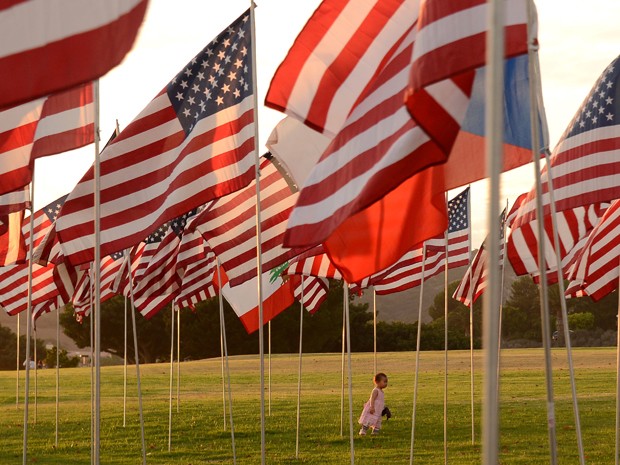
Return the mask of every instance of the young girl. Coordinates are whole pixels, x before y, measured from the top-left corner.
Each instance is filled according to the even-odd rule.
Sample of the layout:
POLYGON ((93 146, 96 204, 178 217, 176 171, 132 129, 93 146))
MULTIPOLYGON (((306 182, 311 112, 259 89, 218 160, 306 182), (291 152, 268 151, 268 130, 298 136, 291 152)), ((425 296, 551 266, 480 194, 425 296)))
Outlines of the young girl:
POLYGON ((383 389, 388 386, 388 377, 383 373, 377 373, 374 377, 375 388, 373 389, 369 400, 364 404, 364 408, 358 422, 362 425, 358 435, 366 435, 368 429, 372 426, 372 435, 379 434, 382 420, 382 411, 385 405, 383 389))

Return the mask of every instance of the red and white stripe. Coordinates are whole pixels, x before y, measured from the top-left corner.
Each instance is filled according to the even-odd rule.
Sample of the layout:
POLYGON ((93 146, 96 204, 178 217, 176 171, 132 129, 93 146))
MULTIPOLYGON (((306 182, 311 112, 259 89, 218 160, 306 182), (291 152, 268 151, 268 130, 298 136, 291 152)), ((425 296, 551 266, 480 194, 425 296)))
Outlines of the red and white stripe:
POLYGON ((318 246, 290 260, 289 265, 285 272, 288 275, 301 274, 301 275, 321 277, 333 279, 342 280, 342 276, 339 271, 335 268, 328 256, 326 255, 322 246, 318 246))
POLYGON ((577 259, 569 277, 573 281, 565 293, 570 296, 589 295, 593 300, 598 301, 618 287, 620 260, 620 200, 615 200, 592 231, 589 236, 577 259))
POLYGON ((0 267, 20 262, 26 259, 26 248, 24 239, 22 234, 23 210, 0 216, 0 267))
POLYGON ((295 286, 294 291, 294 296, 296 300, 300 301, 304 308, 311 314, 316 312, 327 297, 329 288, 329 283, 327 279, 314 276, 303 276, 298 286, 295 286))
POLYGON ((16 211, 31 210, 31 198, 29 185, 24 186, 24 187, 8 193, 0 195, 0 215, 11 213, 16 211))
POLYGON ((186 268, 183 278, 180 292, 176 298, 176 303, 179 308, 194 308, 196 304, 200 302, 216 296, 218 293, 214 284, 214 275, 216 271, 217 262, 215 257, 212 253, 208 253, 205 257, 200 259, 186 268))
POLYGON ((371 282, 377 295, 384 295, 399 292, 416 287, 421 285, 422 279, 427 280, 439 274, 444 270, 445 265, 445 253, 441 252, 435 253, 428 253, 424 262, 424 273, 422 273, 422 268, 423 262, 422 247, 409 252, 404 256, 395 264, 375 279, 371 279, 371 282))
POLYGON ((50 2, 46 0, 10 0, 0 5, 0 97, 0 108, 28 101, 96 79, 118 64, 131 48, 143 19, 147 5, 147 0, 87 0, 83 1, 61 0, 50 2))
POLYGON ((372 0, 345 1, 341 0, 327 0, 322 2, 303 29, 273 77, 266 99, 266 105, 291 115, 318 131, 334 135, 340 131, 359 97, 370 82, 393 46, 411 26, 418 14, 418 2, 414 0, 386 0, 379 2, 372 0))
MULTIPOLYGON (((216 200, 201 212, 194 223, 196 229, 204 236, 213 252, 217 255, 233 287, 256 276, 256 185, 253 181, 249 186, 237 192, 216 200)), ((286 180, 270 160, 264 159, 261 163, 260 187, 261 205, 261 241, 263 270, 272 270, 293 256, 298 252, 282 246, 286 223, 299 194, 293 192, 286 180)))
MULTIPOLYGON (((559 212, 556 216, 556 221, 560 243, 560 255, 565 276, 568 264, 572 259, 572 253, 580 240, 588 236, 599 221, 608 205, 600 203, 584 207, 580 207, 559 212)), ((538 231, 537 220, 535 219, 518 227, 514 222, 507 244, 507 255, 517 276, 528 274, 537 279, 540 274, 538 264, 538 231)), ((554 244, 551 217, 545 216, 545 258, 547 273, 557 270, 557 264, 554 244)), ((548 282, 555 282, 558 278, 553 274, 548 274, 548 282)))
POLYGON ((94 116, 93 87, 90 83, 83 86, 20 105, 0 112, 0 193, 4 194, 15 191, 21 191, 32 179, 32 165, 35 158, 59 153, 84 146, 94 141, 94 116))
MULTIPOLYGON (((103 302, 116 295, 117 295, 112 289, 112 285, 122 267, 124 256, 115 259, 111 256, 107 256, 101 261, 100 276, 100 302, 103 302)), ((91 289, 92 283, 89 273, 85 272, 79 281, 76 285, 72 303, 76 313, 81 313, 88 314, 91 301, 91 289)))

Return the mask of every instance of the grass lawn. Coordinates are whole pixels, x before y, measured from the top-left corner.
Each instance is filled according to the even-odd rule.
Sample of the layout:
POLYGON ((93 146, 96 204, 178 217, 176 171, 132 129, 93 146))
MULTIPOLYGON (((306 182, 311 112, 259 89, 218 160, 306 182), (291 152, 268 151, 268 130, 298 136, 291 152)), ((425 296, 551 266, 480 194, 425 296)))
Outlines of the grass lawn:
MULTIPOLYGON (((340 436, 341 354, 310 354, 303 357, 300 450, 299 459, 295 458, 297 379, 297 355, 272 356, 271 415, 266 418, 266 462, 270 464, 349 464, 348 401, 345 397, 345 436, 340 436)), ((172 423, 172 449, 168 453, 169 364, 157 364, 141 366, 148 463, 189 465, 233 463, 229 423, 224 431, 220 359, 181 363, 179 413, 176 409, 176 379, 172 423)), ((549 464, 543 353, 540 349, 507 350, 502 353, 501 404, 501 464, 549 464)), ((40 464, 81 464, 90 463, 90 368, 61 369, 61 395, 58 449, 54 448, 55 416, 55 370, 38 370, 37 424, 34 424, 34 374, 31 380, 28 462, 40 464)), ((353 354, 353 393, 356 464, 409 464, 415 352, 379 353, 378 368, 390 377, 385 397, 394 417, 385 423, 380 437, 358 437, 356 420, 372 389, 373 354, 353 354)), ((574 357, 586 459, 589 464, 608 464, 614 461, 615 421, 615 348, 574 349, 574 357)), ((123 367, 102 367, 101 404, 101 464, 138 464, 142 461, 134 366, 129 367, 127 426, 123 427, 123 367)), ((448 461, 455 464, 480 464, 480 410, 482 378, 482 352, 475 353, 476 441, 471 443, 469 351, 449 352, 448 461)), ((443 352, 421 352, 414 464, 443 464, 443 352)), ((239 356, 230 359, 237 464, 260 464, 260 423, 259 362, 257 356, 239 356)), ((559 463, 579 463, 565 349, 553 350, 554 383, 559 463)), ((15 405, 15 372, 0 372, 0 464, 17 464, 22 462, 23 398, 15 405)), ((23 372, 19 395, 23 397, 23 372)))

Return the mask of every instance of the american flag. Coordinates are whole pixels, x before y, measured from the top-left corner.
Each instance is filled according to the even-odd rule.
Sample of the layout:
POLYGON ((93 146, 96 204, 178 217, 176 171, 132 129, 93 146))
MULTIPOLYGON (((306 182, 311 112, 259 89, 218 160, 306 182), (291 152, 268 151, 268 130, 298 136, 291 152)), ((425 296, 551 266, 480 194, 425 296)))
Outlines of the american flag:
MULTIPOLYGON (((448 202, 448 215, 449 221, 447 233, 448 268, 455 268, 469 264, 469 242, 470 234, 469 205, 470 189, 468 188, 448 202)), ((436 252, 445 254, 446 248, 446 234, 426 241, 427 252, 432 253, 436 252)))
MULTIPOLYGON (((15 315, 27 309, 28 283, 28 263, 22 263, 0 268, 0 304, 8 314, 15 315)), ((54 279, 54 265, 50 263, 44 267, 33 262, 32 301, 33 308, 59 296, 59 290, 54 279)), ((39 245, 50 231, 66 197, 66 195, 34 213, 33 243, 35 247, 39 245)), ((30 232, 30 216, 23 220, 22 231, 28 247, 31 241, 30 232)))
MULTIPOLYGON (((251 62, 251 31, 249 13, 247 11, 222 32, 182 69, 134 120, 101 154, 101 254, 105 255, 136 245, 157 226, 209 201, 243 188, 254 178, 254 101, 251 62)), ((93 260, 93 171, 92 167, 70 195, 58 220, 57 230, 67 258, 73 265, 93 260)))
POLYGON ((23 211, 27 209, 31 210, 31 205, 30 186, 27 185, 22 188, 5 194, 0 194, 0 215, 2 215, 18 211, 23 211))
POLYGON ((387 270, 370 279, 368 285, 372 285, 377 295, 385 295, 404 291, 421 285, 423 279, 426 280, 441 273, 444 269, 445 257, 445 252, 429 252, 427 249, 426 260, 423 261, 423 248, 419 247, 405 254, 400 260, 387 270), (424 265, 424 273, 421 272, 424 265))
POLYGON ((266 106, 285 112, 318 131, 333 135, 338 133, 366 86, 371 82, 385 57, 392 53, 392 48, 411 27, 417 16, 417 0, 387 0, 380 2, 373 0, 357 0, 353 1, 327 0, 321 3, 301 32, 272 79, 265 101, 266 106))
MULTIPOLYGON (((567 266, 573 259, 574 254, 578 249, 577 245, 589 235, 593 228, 597 225, 608 206, 607 202, 592 205, 582 206, 558 212, 556 216, 556 221, 560 243, 560 254, 564 275, 568 270, 567 266)), ((529 274, 538 281, 540 274, 538 263, 538 229, 537 220, 535 219, 527 223, 517 226, 516 219, 507 242, 507 255, 517 276, 529 274)), ((545 217, 545 259, 548 282, 552 283, 557 282, 557 263, 553 238, 552 221, 550 215, 545 217)))
POLYGON ((288 262, 288 266, 284 272, 287 275, 301 274, 301 275, 321 277, 333 279, 342 280, 342 275, 334 266, 329 258, 326 254, 322 246, 317 246, 295 257, 288 262))
POLYGON ((307 311, 311 314, 315 313, 327 297, 329 289, 329 283, 327 279, 314 276, 302 276, 302 277, 298 284, 294 289, 294 296, 296 300, 300 302, 307 311))
POLYGON ((16 191, 20 192, 32 179, 32 171, 35 158, 59 153, 84 146, 94 141, 94 116, 93 87, 91 83, 79 87, 20 105, 0 112, 0 195, 16 191))
POLYGON ((134 304, 143 316, 150 318, 166 305, 173 300, 181 285, 181 277, 177 271, 177 261, 184 232, 189 219, 196 215, 197 209, 193 210, 171 221, 163 238, 158 244, 157 248, 149 259, 146 269, 136 281, 133 288, 134 304))
POLYGON ((598 301, 618 287, 620 260, 620 200, 615 200, 589 235, 587 240, 577 257, 568 278, 573 281, 566 291, 567 296, 580 296, 584 294, 590 296, 593 300, 598 301))
POLYGON ((215 256, 211 251, 207 251, 206 255, 185 268, 180 291, 176 299, 176 303, 179 308, 194 308, 197 303, 216 296, 217 292, 214 283, 214 275, 216 271, 217 262, 215 256))
MULTIPOLYGON (((195 228, 204 236, 212 250, 220 260, 233 287, 256 276, 256 186, 254 182, 244 189, 214 201, 201 212, 194 223, 195 228)), ((261 220, 262 270, 271 270, 297 254, 297 251, 282 246, 286 224, 298 194, 292 190, 288 182, 269 159, 263 159, 260 166, 261 172, 259 181, 261 196, 260 214, 261 220)))
MULTIPOLYGON (((591 205, 620 198, 620 89, 617 84, 620 77, 620 56, 605 69, 580 107, 552 153, 550 163, 553 182, 554 195, 557 211, 571 210, 577 207, 591 205)), ((533 187, 520 209, 516 221, 517 227, 536 218, 536 193, 533 187)), ((542 175, 544 212, 546 216, 550 214, 548 177, 549 171, 546 167, 542 175)))
MULTIPOLYGON (((102 259, 100 267, 100 302, 103 302, 116 295, 111 286, 123 264, 124 256, 124 252, 117 252, 102 259)), ((83 273, 80 279, 76 284, 72 302, 75 312, 85 315, 89 314, 91 302, 91 289, 93 288, 89 273, 83 273)))
MULTIPOLYGON (((459 285, 456 289, 452 297, 467 306, 474 303, 484 291, 487 285, 487 268, 488 254, 487 249, 488 236, 477 252, 469 267, 459 285)), ((499 259, 500 267, 503 267, 504 259, 504 251, 505 245, 504 241, 505 235, 505 225, 507 213, 505 209, 500 216, 500 242, 499 259)))
POLYGON ((88 0, 77 2, 70 0, 63 0, 52 2, 39 2, 27 0, 11 0, 0 5, 0 62, 0 108, 28 101, 96 79, 120 63, 131 48, 146 11, 147 0, 88 0))
MULTIPOLYGON (((477 0, 466 2, 439 0, 428 0, 421 3, 410 77, 410 84, 407 106, 412 116, 431 138, 438 151, 445 154, 447 160, 468 106, 475 68, 484 65, 486 58, 487 0, 477 0)), ((506 0, 505 5, 505 40, 507 57, 527 53, 527 0, 506 0)))

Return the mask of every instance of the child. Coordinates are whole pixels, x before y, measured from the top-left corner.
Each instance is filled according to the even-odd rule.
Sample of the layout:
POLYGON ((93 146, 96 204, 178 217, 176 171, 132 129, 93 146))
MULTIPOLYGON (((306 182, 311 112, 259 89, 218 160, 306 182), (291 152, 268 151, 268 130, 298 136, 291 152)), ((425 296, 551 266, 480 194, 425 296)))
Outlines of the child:
POLYGON ((388 377, 383 373, 377 373, 374 377, 375 388, 373 389, 369 400, 364 404, 364 408, 358 422, 362 425, 358 435, 366 435, 368 429, 372 426, 372 435, 378 435, 380 430, 382 419, 382 412, 384 408, 384 395, 383 390, 388 384, 388 377))

